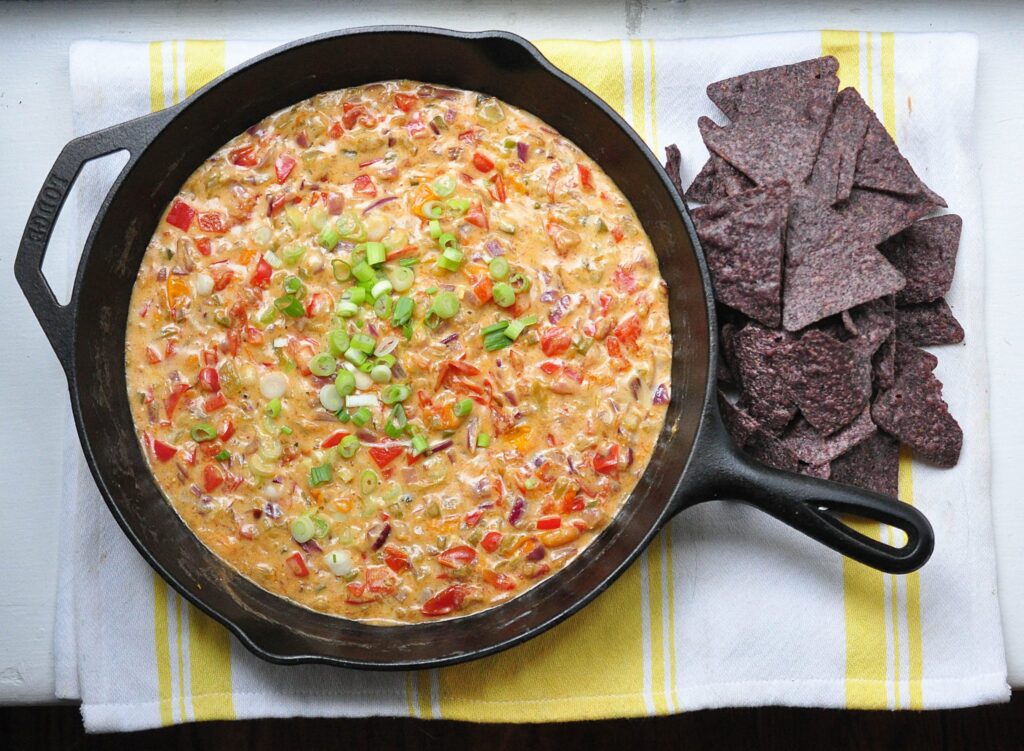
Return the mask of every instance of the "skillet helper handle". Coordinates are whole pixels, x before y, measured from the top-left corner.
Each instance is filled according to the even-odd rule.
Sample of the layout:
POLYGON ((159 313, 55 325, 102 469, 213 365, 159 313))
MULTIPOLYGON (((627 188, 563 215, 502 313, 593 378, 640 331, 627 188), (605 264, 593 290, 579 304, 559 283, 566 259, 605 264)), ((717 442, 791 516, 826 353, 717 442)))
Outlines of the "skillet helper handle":
POLYGON ((926 517, 913 506, 881 494, 847 485, 771 468, 758 462, 736 449, 716 414, 710 423, 699 471, 702 478, 695 494, 702 500, 736 500, 752 505, 843 555, 886 573, 903 574, 917 570, 929 559, 934 547, 934 533, 926 517), (854 528, 844 516, 886 524, 902 530, 907 536, 906 544, 898 548, 873 539, 854 528))
POLYGON ((89 161, 125 149, 131 154, 126 170, 177 110, 168 109, 73 139, 64 147, 47 176, 33 206, 19 246, 15 262, 15 276, 58 358, 66 372, 70 372, 73 348, 74 304, 60 305, 42 271, 42 265, 55 226, 66 198, 83 167, 89 161))

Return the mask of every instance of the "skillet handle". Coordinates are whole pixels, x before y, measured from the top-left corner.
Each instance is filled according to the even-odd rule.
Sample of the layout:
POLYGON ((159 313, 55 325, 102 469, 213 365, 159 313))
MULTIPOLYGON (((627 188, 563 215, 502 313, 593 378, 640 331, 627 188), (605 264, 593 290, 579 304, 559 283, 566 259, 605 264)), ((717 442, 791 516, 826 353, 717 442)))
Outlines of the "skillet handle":
POLYGON ((695 484, 686 495, 692 499, 682 507, 708 500, 736 500, 752 505, 838 552, 862 563, 888 573, 903 574, 917 570, 929 559, 934 547, 934 533, 926 517, 913 506, 883 495, 851 486, 770 468, 754 460, 737 449, 726 432, 717 411, 716 405, 706 417, 692 472, 696 476, 695 484), (908 541, 898 549, 860 533, 841 518, 841 514, 886 524, 903 530, 908 541))
POLYGON ((47 176, 33 206, 19 246, 15 262, 15 276, 58 358, 67 373, 71 371, 74 325, 73 302, 63 306, 58 302, 42 271, 42 264, 56 223, 68 194, 84 165, 91 160, 126 149, 131 155, 124 169, 128 169, 136 158, 151 142, 156 134, 178 110, 171 108, 73 139, 64 147, 47 176))

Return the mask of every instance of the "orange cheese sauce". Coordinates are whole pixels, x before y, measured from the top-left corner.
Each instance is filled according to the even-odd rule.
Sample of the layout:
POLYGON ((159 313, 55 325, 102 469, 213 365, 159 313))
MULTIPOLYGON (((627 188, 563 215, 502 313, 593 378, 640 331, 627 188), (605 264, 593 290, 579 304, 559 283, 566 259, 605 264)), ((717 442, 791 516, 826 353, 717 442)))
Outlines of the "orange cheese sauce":
POLYGON ((187 525, 217 555, 263 588, 320 612, 385 625, 464 615, 514 598, 570 562, 620 509, 643 472, 664 421, 670 388, 671 340, 666 291, 653 249, 628 201, 599 167, 573 144, 530 114, 483 95, 401 80, 324 93, 268 117, 221 148, 188 179, 163 216, 144 257, 132 296, 126 347, 127 384, 138 434, 160 487, 187 525))

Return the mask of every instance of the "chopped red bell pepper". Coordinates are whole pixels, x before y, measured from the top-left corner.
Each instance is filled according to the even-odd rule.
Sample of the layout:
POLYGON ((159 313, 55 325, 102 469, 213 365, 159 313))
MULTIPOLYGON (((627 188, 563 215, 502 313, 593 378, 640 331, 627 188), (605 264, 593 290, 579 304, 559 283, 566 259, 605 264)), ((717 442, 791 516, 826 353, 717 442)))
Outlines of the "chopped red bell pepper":
POLYGON ((426 601, 420 611, 427 616, 437 616, 446 615, 461 607, 468 592, 466 586, 456 584, 446 588, 426 601))
POLYGON ((223 234, 227 232, 229 228, 226 215, 219 212, 203 212, 198 215, 198 225, 203 231, 215 234, 223 234))
POLYGON ((212 251, 210 238, 206 237, 201 237, 196 239, 196 245, 200 254, 204 256, 210 256, 212 251))
POLYGON ((624 233, 621 228, 617 227, 613 227, 610 231, 613 238, 616 243, 621 242, 624 237, 624 233))
POLYGON ((545 355, 550 357, 559 355, 569 349, 572 342, 570 332, 564 328, 556 326, 552 326, 544 330, 541 334, 541 347, 545 355))
POLYGON ((231 420, 225 420, 218 432, 219 438, 223 441, 227 441, 235 433, 235 426, 231 420))
POLYGON ((606 342, 606 346, 608 353, 611 357, 620 358, 622 357, 622 353, 621 344, 619 340, 616 336, 612 335, 607 337, 606 342))
POLYGON ((641 333, 641 324, 638 316, 634 314, 618 324, 613 331, 614 336, 616 336, 620 342, 629 346, 635 349, 637 345, 637 340, 641 333))
POLYGON ((618 265, 613 275, 613 282, 615 286, 620 292, 629 293, 636 291, 638 287, 634 276, 628 266, 618 265))
POLYGON ((230 162, 236 166, 247 167, 252 167, 257 165, 259 160, 256 154, 256 149, 255 145, 248 145, 231 151, 228 156, 230 162))
POLYGON ((415 245, 410 244, 387 253, 386 260, 389 262, 415 256, 419 254, 419 247, 415 245))
POLYGON ((479 171, 484 173, 488 172, 494 168, 494 162, 485 155, 479 152, 475 152, 472 158, 473 165, 479 171))
POLYGON ((204 367, 199 371, 198 378, 198 382, 202 390, 213 393, 220 390, 219 377, 218 371, 212 367, 204 367))
POLYGON ((301 553, 297 552, 286 558, 286 563, 296 577, 304 577, 308 576, 309 572, 303 557, 301 553))
POLYGON ((516 580, 512 577, 508 575, 487 569, 483 573, 483 577, 486 582, 497 589, 508 591, 515 589, 517 586, 516 580))
POLYGON ((344 437, 348 436, 350 432, 339 430, 332 434, 321 443, 321 449, 326 449, 334 447, 338 445, 344 437))
POLYGON ((257 264, 256 270, 250 280, 251 285, 257 287, 265 287, 270 281, 273 271, 273 267, 261 256, 257 264))
POLYGON ((472 286, 472 291, 476 304, 480 305, 484 305, 492 299, 493 287, 493 283, 489 276, 484 276, 472 286))
POLYGON ((372 460, 382 469, 404 452, 404 447, 395 443, 394 445, 380 447, 376 446, 369 449, 369 453, 372 460))
POLYGON ((483 509, 477 508, 465 515, 464 520, 465 524, 469 527, 475 527, 478 523, 484 512, 483 509))
POLYGON ((496 173, 491 180, 492 188, 488 191, 493 200, 502 203, 506 202, 507 195, 503 178, 500 173, 496 173))
POLYGON ((204 490, 208 493, 212 492, 224 482, 224 478, 221 470, 215 465, 211 465, 204 466, 203 475, 204 490))
POLYGON ((596 454, 593 460, 593 466, 596 472, 603 474, 612 474, 618 471, 619 446, 616 444, 612 444, 606 455, 596 454))
POLYGON ((497 550, 501 542, 503 536, 500 532, 492 531, 486 534, 481 541, 481 545, 485 551, 492 553, 497 550))
POLYGON ((383 549, 386 566, 396 573, 400 573, 409 566, 409 562, 408 555, 400 549, 392 545, 388 545, 383 549))
POLYGON ((489 230, 489 223, 481 203, 477 202, 470 209, 465 216, 467 222, 485 230, 489 230))
POLYGON ((474 562, 477 557, 476 551, 471 547, 467 545, 458 545, 447 549, 438 556, 438 562, 442 565, 451 568, 461 568, 474 562))
POLYGON ((148 346, 146 349, 146 353, 147 361, 151 364, 155 364, 159 363, 163 360, 164 356, 160 351, 152 346, 148 346))
POLYGON ((539 519, 536 524, 538 530, 550 530, 560 528, 562 520, 560 516, 547 516, 539 519))
POLYGON ((275 172, 278 184, 281 184, 285 182, 297 163, 295 159, 289 155, 280 155, 275 162, 275 172))
POLYGON ((583 164, 577 164, 577 168, 579 175, 581 184, 584 189, 589 191, 593 191, 594 187, 592 180, 592 174, 590 168, 583 164))
POLYGON ((196 213, 189 205, 180 199, 176 199, 172 205, 166 219, 168 223, 183 231, 188 230, 196 213))
POLYGON ((152 444, 153 450, 156 457, 159 461, 164 462, 168 461, 176 455, 178 451, 178 448, 157 439, 153 439, 152 444))
POLYGON ((172 387, 170 392, 164 402, 168 418, 171 418, 182 396, 192 387, 188 384, 184 383, 177 383, 172 387))
POLYGON ((408 113, 413 109, 417 101, 417 97, 410 95, 399 93, 394 96, 395 105, 404 112, 408 113))
POLYGON ((206 399, 203 406, 205 412, 210 413, 214 412, 226 406, 227 404, 227 400, 223 392, 218 391, 217 393, 206 399))
POLYGON ((342 127, 342 123, 339 121, 333 121, 329 129, 328 130, 328 134, 332 139, 336 139, 340 138, 343 132, 342 127))
POLYGON ((353 192, 363 195, 374 197, 377 195, 377 190, 370 176, 363 174, 357 176, 353 182, 353 192))

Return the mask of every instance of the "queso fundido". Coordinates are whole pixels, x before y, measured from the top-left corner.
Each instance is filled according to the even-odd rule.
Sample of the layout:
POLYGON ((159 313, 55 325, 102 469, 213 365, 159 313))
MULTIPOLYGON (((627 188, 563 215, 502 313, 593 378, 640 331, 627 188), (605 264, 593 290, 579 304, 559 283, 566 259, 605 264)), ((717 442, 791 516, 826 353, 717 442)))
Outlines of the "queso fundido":
POLYGON ((670 393, 671 341, 666 292, 653 250, 628 201, 592 159, 535 117, 486 95, 397 80, 322 94, 270 116, 221 148, 191 176, 168 207, 147 249, 133 293, 127 328, 126 370, 133 415, 153 473, 174 508, 204 544, 259 586, 321 612, 385 625, 468 614, 513 598, 569 563, 617 513, 645 469, 662 426, 670 393))

